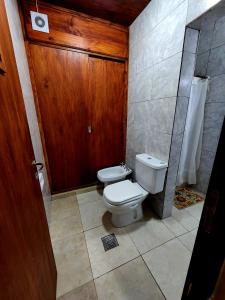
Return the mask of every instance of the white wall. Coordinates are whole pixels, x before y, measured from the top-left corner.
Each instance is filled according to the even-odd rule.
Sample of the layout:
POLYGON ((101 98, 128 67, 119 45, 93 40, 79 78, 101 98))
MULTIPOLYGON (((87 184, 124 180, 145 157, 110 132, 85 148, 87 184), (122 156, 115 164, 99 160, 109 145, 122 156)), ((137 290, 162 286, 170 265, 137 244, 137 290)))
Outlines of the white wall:
MULTIPOLYGON (((163 160, 169 161, 172 134, 181 65, 183 45, 186 25, 198 17, 210 8, 220 2, 219 0, 152 0, 150 3, 130 27, 129 64, 128 107, 127 151, 126 158, 127 164, 134 169, 135 156, 137 153, 146 152, 163 160)), ((163 217, 170 215, 170 209, 165 213, 164 197, 161 196, 156 199, 152 200, 154 208, 160 216, 163 217)))
MULTIPOLYGON (((16 61, 20 80, 26 111, 31 137, 33 147, 36 161, 45 163, 42 146, 36 113, 33 93, 31 83, 28 64, 25 48, 22 30, 19 14, 17 2, 16 0, 5 0, 6 11, 7 13, 10 30, 13 44, 16 61)), ((49 206, 51 198, 48 180, 46 170, 44 168, 45 188, 44 186, 43 196, 46 213, 48 221, 50 220, 50 213, 49 206)))

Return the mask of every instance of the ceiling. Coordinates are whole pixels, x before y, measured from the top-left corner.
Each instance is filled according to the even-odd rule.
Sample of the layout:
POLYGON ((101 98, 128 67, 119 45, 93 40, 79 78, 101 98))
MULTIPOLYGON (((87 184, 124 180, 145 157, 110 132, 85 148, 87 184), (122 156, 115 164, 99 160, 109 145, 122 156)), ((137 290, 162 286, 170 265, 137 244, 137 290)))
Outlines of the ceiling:
POLYGON ((131 24, 135 19, 147 5, 151 0, 41 0, 48 3, 49 3, 66 8, 81 12, 96 17, 104 19, 127 26, 131 24))

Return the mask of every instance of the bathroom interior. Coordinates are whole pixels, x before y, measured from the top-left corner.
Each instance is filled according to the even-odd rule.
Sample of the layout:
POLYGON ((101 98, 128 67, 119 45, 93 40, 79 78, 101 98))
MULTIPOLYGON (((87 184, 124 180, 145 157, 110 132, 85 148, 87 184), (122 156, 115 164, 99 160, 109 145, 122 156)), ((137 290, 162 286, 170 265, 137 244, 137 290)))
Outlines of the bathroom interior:
MULTIPOLYGON (((181 299, 207 191, 225 115, 225 0, 142 0, 137 3, 130 1, 85 1, 73 0, 61 1, 3 0, 5 8, 34 156, 35 180, 40 190, 49 233, 57 272, 56 298, 61 300, 80 299, 102 300, 119 299, 160 299, 177 300, 181 299)), ((0 92, 2 77, 8 75, 0 61, 0 92)), ((43 298, 17 298, 22 299, 54 299, 45 290, 43 298)), ((0 44, 0 58, 4 56, 4 46, 0 44)))

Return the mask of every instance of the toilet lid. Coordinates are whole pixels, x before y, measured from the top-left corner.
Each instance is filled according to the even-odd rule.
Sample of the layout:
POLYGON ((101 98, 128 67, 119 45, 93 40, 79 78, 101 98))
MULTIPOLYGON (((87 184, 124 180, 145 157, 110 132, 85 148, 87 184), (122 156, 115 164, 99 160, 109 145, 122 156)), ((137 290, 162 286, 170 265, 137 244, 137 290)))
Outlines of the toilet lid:
POLYGON ((128 180, 126 180, 107 186, 104 190, 104 195, 108 202, 114 205, 119 205, 135 200, 141 196, 142 196, 142 193, 140 189, 135 184, 128 180))

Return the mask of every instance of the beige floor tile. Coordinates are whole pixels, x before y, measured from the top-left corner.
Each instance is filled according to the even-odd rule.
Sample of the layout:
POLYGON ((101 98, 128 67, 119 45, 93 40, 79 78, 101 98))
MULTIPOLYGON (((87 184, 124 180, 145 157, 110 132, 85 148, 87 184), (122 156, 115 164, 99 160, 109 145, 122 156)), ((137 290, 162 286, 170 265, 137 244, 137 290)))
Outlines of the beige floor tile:
POLYGON ((61 296, 78 287, 92 280, 92 273, 86 245, 84 235, 83 233, 80 233, 56 242, 53 245, 54 254, 56 262, 58 276, 57 285, 57 296, 61 296))
POLYGON ((201 202, 191 206, 187 207, 185 210, 189 212, 192 216, 198 220, 200 220, 202 213, 204 203, 203 201, 201 202))
POLYGON ((164 218, 163 222, 174 235, 177 236, 181 235, 187 232, 187 230, 178 222, 173 217, 169 217, 165 219, 164 218))
POLYGON ((84 193, 79 194, 79 192, 77 195, 77 199, 79 204, 87 203, 92 202, 96 200, 102 200, 102 193, 103 193, 102 189, 98 189, 100 190, 95 190, 84 193))
POLYGON ((192 252, 193 250, 194 244, 196 239, 197 231, 196 229, 183 235, 178 238, 187 249, 192 252))
POLYGON ((93 191, 99 190, 104 188, 104 185, 102 184, 98 184, 96 185, 88 186, 83 188, 77 189, 76 190, 76 195, 82 194, 93 191))
MULTIPOLYGON (((82 222, 84 230, 84 231, 103 225, 109 216, 103 202, 102 197, 100 199, 95 194, 91 201, 90 198, 83 198, 85 199, 79 201, 79 205, 82 222)), ((108 222, 110 222, 110 218, 108 218, 108 222)))
POLYGON ((102 226, 85 232, 85 236, 87 244, 91 265, 94 278, 96 278, 129 261, 137 257, 139 254, 135 246, 129 236, 124 229, 117 229, 107 230, 102 226), (101 239, 103 237, 111 233, 115 233, 117 240, 118 240, 119 246, 110 250, 105 252, 101 239))
POLYGON ((75 215, 77 216, 72 216, 61 219, 60 220, 51 222, 50 227, 50 234, 52 242, 63 239, 66 237, 73 235, 73 234, 82 232, 83 230, 81 222, 81 219, 79 214, 75 215))
POLYGON ((96 287, 99 300, 150 300, 150 299, 154 300, 165 299, 154 280, 145 264, 140 257, 102 276, 95 280, 96 287))
POLYGON ((76 195, 68 197, 55 199, 56 200, 51 201, 50 205, 51 221, 53 222, 71 216, 75 215, 73 216, 79 215, 79 207, 76 199, 76 195))
POLYGON ((92 280, 84 285, 58 298, 56 299, 61 300, 98 300, 97 297, 95 286, 94 282, 92 280))
POLYGON ((127 231, 128 231, 131 238, 135 244, 140 253, 142 254, 164 243, 173 238, 174 238, 174 236, 164 224, 161 220, 155 219, 154 217, 147 221, 148 222, 142 221, 130 225, 127 227, 127 231))
POLYGON ((190 253, 177 238, 172 240, 157 248, 150 251, 143 256, 144 259, 161 289, 165 296, 167 300, 180 300, 182 293, 185 281, 190 260, 190 253))
POLYGON ((189 231, 190 231, 198 227, 199 223, 199 221, 190 214, 186 209, 182 209, 178 210, 177 208, 173 207, 172 215, 176 220, 178 222, 185 228, 189 231))

